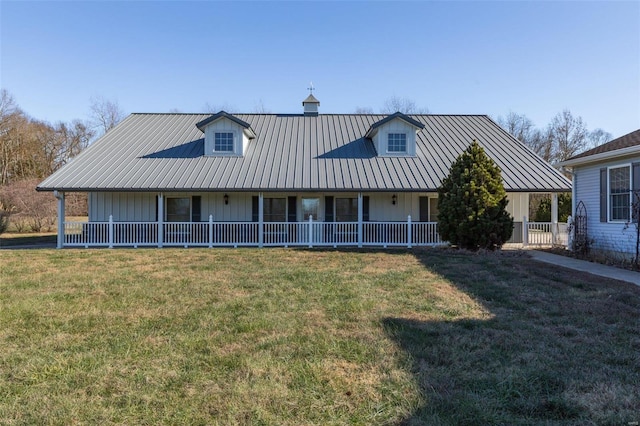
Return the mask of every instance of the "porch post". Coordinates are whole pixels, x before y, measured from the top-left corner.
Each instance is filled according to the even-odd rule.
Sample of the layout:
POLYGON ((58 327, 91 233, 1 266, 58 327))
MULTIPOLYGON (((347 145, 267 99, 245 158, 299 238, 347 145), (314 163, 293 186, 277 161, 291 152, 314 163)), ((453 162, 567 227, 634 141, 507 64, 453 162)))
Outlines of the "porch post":
POLYGON ((264 193, 260 192, 258 202, 259 200, 258 206, 259 220, 258 239, 259 247, 262 248, 264 243, 264 201, 263 194, 264 193))
POLYGON ((361 248, 363 247, 363 199, 362 192, 358 192, 358 217, 357 215, 358 222, 358 228, 357 232, 358 238, 358 247, 361 248))
POLYGON ((65 217, 65 193, 63 192, 54 191, 54 195, 58 200, 58 221, 57 244, 57 249, 63 248, 64 242, 64 235, 65 231, 64 227, 65 217))
POLYGON ((407 218, 407 226, 408 224, 407 231, 407 238, 408 248, 412 248, 412 223, 411 216, 410 214, 407 218))
POLYGON ((558 224, 558 193, 551 193, 551 221, 552 245, 556 245, 557 240, 558 224))
POLYGON ((158 247, 161 248, 163 247, 163 238, 164 206, 164 200, 163 193, 158 193, 158 215, 157 219, 158 229, 158 247))
POLYGON ((209 248, 212 248, 213 246, 213 215, 210 214, 209 217, 208 236, 209 248))
POLYGON ((524 248, 526 248, 528 244, 528 225, 527 216, 524 216, 523 218, 523 222, 522 231, 523 241, 522 243, 524 248))

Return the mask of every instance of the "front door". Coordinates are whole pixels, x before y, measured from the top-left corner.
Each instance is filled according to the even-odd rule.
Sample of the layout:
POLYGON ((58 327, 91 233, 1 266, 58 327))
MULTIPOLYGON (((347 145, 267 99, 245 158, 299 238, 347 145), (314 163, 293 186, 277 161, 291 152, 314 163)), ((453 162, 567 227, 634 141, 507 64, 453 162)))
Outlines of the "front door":
POLYGON ((309 242, 309 238, 313 238, 313 242, 323 242, 322 228, 321 219, 319 216, 320 208, 320 198, 302 198, 302 205, 303 221, 308 224, 310 217, 314 223, 310 225, 313 227, 310 234, 308 228, 304 235, 300 235, 305 242, 309 242))

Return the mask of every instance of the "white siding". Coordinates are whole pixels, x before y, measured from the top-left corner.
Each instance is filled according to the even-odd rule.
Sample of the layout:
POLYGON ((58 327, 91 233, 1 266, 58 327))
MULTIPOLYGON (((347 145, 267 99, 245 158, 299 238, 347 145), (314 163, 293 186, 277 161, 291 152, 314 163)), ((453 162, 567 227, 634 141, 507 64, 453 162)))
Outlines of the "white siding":
POLYGON ((205 146, 204 150, 205 155, 230 156, 243 156, 249 142, 248 138, 244 133, 243 127, 232 121, 226 118, 222 118, 205 126, 205 146), (231 132, 234 136, 234 152, 228 153, 215 153, 214 148, 215 132, 231 132))
POLYGON ((527 216, 527 219, 530 220, 528 217, 529 205, 529 193, 507 193, 508 204, 506 210, 511 215, 515 222, 522 222, 524 217, 527 216))
POLYGON ((374 136, 373 141, 379 156, 415 156, 416 152, 416 128, 412 126, 400 119, 395 119, 382 125, 374 136), (387 153, 388 133, 405 133, 407 136, 407 153, 387 153))
POLYGON ((640 161, 640 157, 630 159, 628 158, 620 160, 583 166, 574 168, 574 183, 576 196, 575 205, 582 201, 587 211, 587 234, 592 248, 605 251, 635 254, 635 225, 627 226, 623 223, 617 222, 600 222, 600 169, 613 166, 619 166, 640 161))
POLYGON ((89 215, 89 220, 98 222, 103 221, 108 221, 111 214, 114 221, 155 221, 156 210, 155 206, 156 200, 154 193, 142 193, 128 192, 122 193, 100 192, 93 192, 88 195, 89 215))

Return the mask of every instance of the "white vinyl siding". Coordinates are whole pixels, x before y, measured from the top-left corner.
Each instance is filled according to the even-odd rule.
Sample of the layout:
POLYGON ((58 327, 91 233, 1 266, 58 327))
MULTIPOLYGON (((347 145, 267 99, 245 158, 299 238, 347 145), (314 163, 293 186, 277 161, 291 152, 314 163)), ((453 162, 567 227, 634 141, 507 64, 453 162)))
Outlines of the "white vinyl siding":
MULTIPOLYGON (((628 159, 575 167, 573 183, 575 187, 575 206, 582 200, 587 212, 587 233, 592 249, 613 252, 623 255, 627 252, 631 257, 635 252, 635 225, 628 226, 624 220, 618 221, 608 220, 604 222, 600 222, 600 169, 607 168, 607 182, 610 168, 626 167, 635 162, 640 161, 640 157, 628 158, 628 159)), ((607 206, 607 219, 609 219, 611 207, 607 206)), ((607 190, 607 197, 611 194, 607 190)), ((609 181, 606 186, 609 189, 609 181)))

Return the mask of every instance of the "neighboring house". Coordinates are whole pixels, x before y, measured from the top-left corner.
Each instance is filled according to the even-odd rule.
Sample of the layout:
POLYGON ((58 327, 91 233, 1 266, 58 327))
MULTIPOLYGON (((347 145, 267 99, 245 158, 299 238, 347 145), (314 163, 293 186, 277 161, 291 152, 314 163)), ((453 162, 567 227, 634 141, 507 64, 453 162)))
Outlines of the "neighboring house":
POLYGON ((632 221, 632 206, 634 202, 634 191, 640 191, 640 129, 568 159, 559 164, 566 168, 570 168, 573 174, 573 216, 586 217, 586 238, 591 248, 627 257, 635 255, 636 245, 636 225, 632 221))
POLYGON ((223 111, 216 114, 133 114, 40 184, 37 190, 54 191, 59 200, 59 245, 201 245, 205 246, 228 245, 359 245, 430 245, 442 243, 437 234, 437 189, 452 163, 475 138, 500 168, 509 200, 508 209, 516 223, 512 242, 522 241, 522 222, 528 214, 529 194, 566 192, 572 190, 568 179, 484 115, 318 114, 319 101, 312 94, 303 101, 303 114, 230 114, 223 111), (89 224, 64 223, 64 192, 87 191, 89 202, 89 224))

